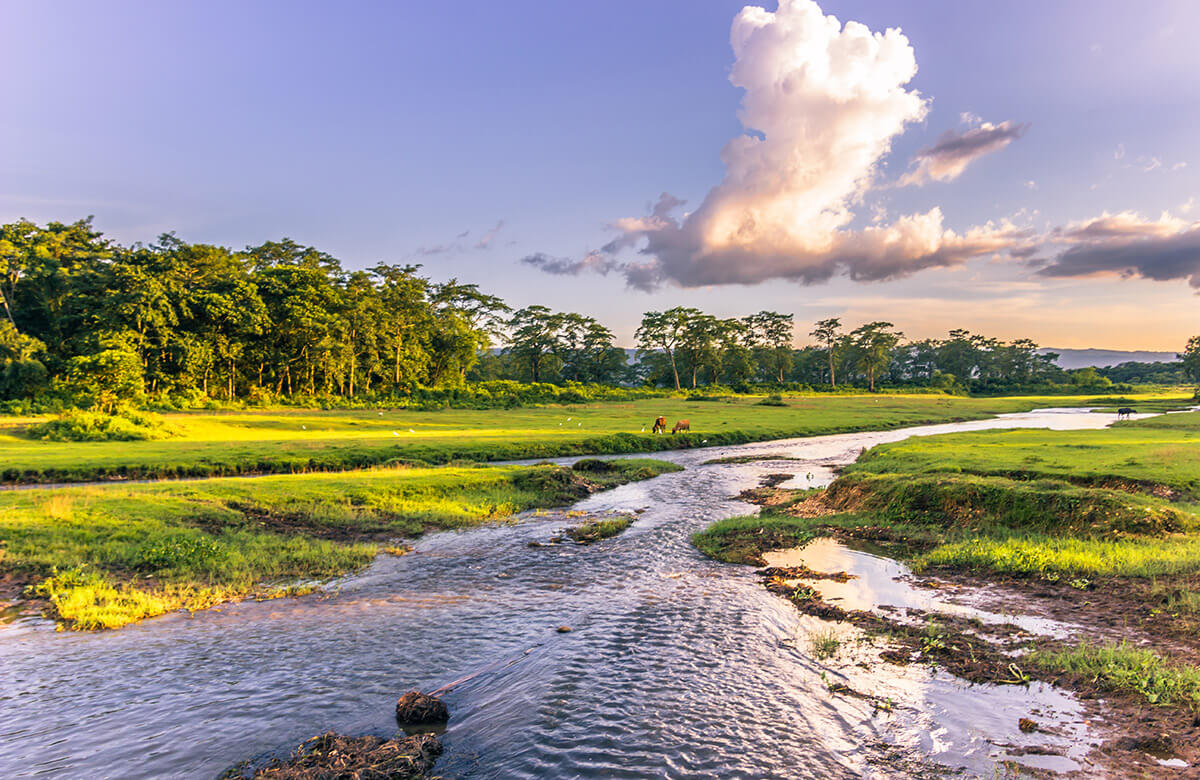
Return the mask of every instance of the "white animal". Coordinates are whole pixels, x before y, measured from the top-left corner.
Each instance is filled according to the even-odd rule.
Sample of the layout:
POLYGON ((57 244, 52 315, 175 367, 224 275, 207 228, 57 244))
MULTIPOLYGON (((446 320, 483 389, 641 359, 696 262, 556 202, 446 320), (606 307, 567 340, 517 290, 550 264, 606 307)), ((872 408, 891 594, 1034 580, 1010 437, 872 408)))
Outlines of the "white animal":
POLYGON ((399 436, 398 432, 394 431, 393 430, 392 434, 397 437, 399 436))

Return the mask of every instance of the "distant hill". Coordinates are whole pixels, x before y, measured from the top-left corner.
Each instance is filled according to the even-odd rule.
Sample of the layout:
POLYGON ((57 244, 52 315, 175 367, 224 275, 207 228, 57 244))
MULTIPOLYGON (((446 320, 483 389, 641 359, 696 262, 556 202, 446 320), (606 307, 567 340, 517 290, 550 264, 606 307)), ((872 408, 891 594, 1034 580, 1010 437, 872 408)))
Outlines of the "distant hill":
POLYGON ((1059 356, 1057 363, 1062 369, 1074 369, 1088 367, 1107 367, 1130 361, 1147 363, 1160 362, 1174 362, 1178 359, 1176 352, 1130 351, 1097 349, 1063 349, 1048 347, 1037 350, 1042 354, 1056 352, 1059 356))

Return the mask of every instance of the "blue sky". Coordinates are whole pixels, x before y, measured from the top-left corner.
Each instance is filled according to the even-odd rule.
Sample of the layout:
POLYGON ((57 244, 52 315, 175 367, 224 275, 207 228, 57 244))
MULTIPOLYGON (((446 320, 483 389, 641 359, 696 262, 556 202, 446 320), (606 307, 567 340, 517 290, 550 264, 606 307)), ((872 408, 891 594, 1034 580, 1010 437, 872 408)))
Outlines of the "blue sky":
MULTIPOLYGON (((7 4, 0 48, 0 219, 71 220, 93 213, 98 227, 120 241, 148 240, 168 229, 189 240, 239 247, 286 235, 330 252, 354 269, 382 260, 422 262, 430 276, 477 282, 517 306, 539 303, 598 316, 628 344, 642 311, 684 304, 732 317, 765 308, 795 312, 801 334, 816 318, 890 319, 912 337, 938 336, 954 326, 1063 347, 1175 349, 1200 328, 1191 274, 1200 267, 1195 241, 1200 178, 1200 48, 1193 44, 1200 6, 1192 2, 821 2, 820 11, 880 32, 900 27, 918 71, 889 88, 911 102, 899 132, 852 126, 885 147, 852 192, 821 194, 813 225, 844 209, 846 221, 823 233, 787 212, 788 240, 753 234, 733 248, 711 233, 746 208, 774 214, 782 195, 768 186, 727 184, 721 149, 743 131, 730 30, 745 2, 462 3, 127 2, 7 4), (879 270, 869 227, 904 229, 901 218, 936 210, 957 237, 992 220, 996 254, 975 246, 917 257, 898 274, 879 270), (1029 126, 943 180, 896 184, 948 130, 955 137, 1002 124, 1029 126), (620 252, 594 255, 607 273, 548 274, 521 259, 537 254, 576 263, 620 237, 629 239, 620 252), (664 191, 683 201, 668 229, 615 229, 618 220, 645 216, 664 191), (652 263, 650 291, 629 287, 631 263, 652 263)), ((820 131, 821 114, 774 99, 767 84, 755 120, 777 122, 764 147, 799 125, 820 131)), ((817 178, 837 178, 843 155, 817 160, 801 140, 775 150, 817 178)), ((743 55, 774 65, 812 37, 794 31, 743 55)), ((793 180, 785 196, 811 194, 793 180)), ((796 0, 787 13, 810 12, 796 0)))

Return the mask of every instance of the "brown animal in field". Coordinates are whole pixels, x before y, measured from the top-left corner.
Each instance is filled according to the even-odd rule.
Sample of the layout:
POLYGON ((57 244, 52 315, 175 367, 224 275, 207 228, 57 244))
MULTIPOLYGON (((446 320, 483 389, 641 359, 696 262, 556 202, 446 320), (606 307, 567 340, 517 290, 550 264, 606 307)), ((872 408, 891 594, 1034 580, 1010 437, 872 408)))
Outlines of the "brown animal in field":
POLYGON ((652 433, 666 433, 666 418, 663 416, 659 416, 655 421, 653 426, 652 433))
POLYGON ((672 430, 673 435, 681 431, 690 432, 690 421, 686 419, 677 421, 677 422, 672 430))
POLYGON ((1118 416, 1118 420, 1123 419, 1129 419, 1131 415, 1136 413, 1135 409, 1131 407, 1122 407, 1117 410, 1118 416))

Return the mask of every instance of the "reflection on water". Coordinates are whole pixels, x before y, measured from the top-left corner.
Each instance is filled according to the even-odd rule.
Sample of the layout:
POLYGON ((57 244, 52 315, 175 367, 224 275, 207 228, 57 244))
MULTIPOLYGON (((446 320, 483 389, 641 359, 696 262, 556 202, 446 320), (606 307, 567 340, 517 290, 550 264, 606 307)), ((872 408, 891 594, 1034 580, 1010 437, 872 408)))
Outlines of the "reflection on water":
MULTIPOLYGON (((170 615, 110 633, 64 635, 26 619, 0 628, 0 777, 210 777, 244 758, 282 751, 321 731, 391 734, 394 701, 406 689, 435 690, 459 680, 444 696, 452 712, 438 773, 454 777, 539 777, 806 778, 928 776, 918 763, 929 758, 990 777, 1005 744, 1030 745, 1015 729, 1016 718, 1041 707, 1076 752, 1086 743, 1072 699, 1045 688, 974 689, 926 667, 881 671, 812 658, 809 620, 759 586, 751 570, 707 561, 689 545, 689 536, 715 520, 756 509, 731 498, 780 466, 769 462, 700 465, 711 458, 752 453, 800 458, 785 469, 816 486, 828 482, 832 465, 849 463, 862 448, 915 435, 1001 427, 1103 427, 1114 416, 1084 413, 1030 413, 986 421, 661 454, 688 469, 590 497, 575 508, 595 512, 645 510, 625 534, 596 544, 529 548, 562 525, 558 518, 426 536, 407 557, 382 556, 367 570, 310 597, 226 606, 190 616, 170 615), (878 712, 863 700, 828 693, 831 674, 896 701, 892 713, 878 712)), ((882 575, 871 574, 870 587, 890 593, 882 575)))
POLYGON ((847 610, 877 610, 880 606, 926 612, 935 612, 978 619, 985 623, 996 624, 1009 623, 1032 633, 1063 637, 1071 633, 1070 627, 1049 619, 1017 614, 999 614, 948 601, 946 590, 913 586, 909 567, 892 559, 850 548, 832 538, 821 538, 801 547, 767 553, 764 558, 770 566, 785 567, 805 566, 815 572, 830 573, 844 572, 853 576, 845 582, 822 579, 804 582, 819 592, 823 599, 847 610))

